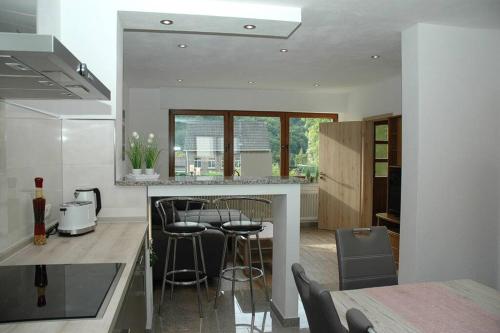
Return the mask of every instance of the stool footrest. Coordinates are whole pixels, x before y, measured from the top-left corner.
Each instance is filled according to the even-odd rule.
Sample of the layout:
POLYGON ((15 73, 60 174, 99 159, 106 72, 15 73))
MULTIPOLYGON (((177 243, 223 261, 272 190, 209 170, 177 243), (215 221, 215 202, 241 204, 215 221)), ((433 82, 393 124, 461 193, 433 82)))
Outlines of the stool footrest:
MULTIPOLYGON (((182 286, 194 285, 198 282, 197 280, 179 281, 168 279, 169 276, 176 274, 190 273, 194 275, 197 271, 193 269, 181 269, 183 270, 168 271, 166 275, 167 277, 165 280, 167 283, 175 285, 184 285, 182 286)), ((207 275, 201 271, 198 271, 199 277, 199 283, 203 282, 207 279, 207 275)))
POLYGON ((262 270, 256 267, 251 267, 252 271, 251 277, 245 278, 234 278, 225 276, 224 274, 230 272, 237 270, 244 271, 244 270, 248 270, 251 268, 248 266, 235 266, 233 267, 227 268, 222 270, 221 273, 221 278, 226 280, 229 281, 244 282, 248 282, 250 279, 254 280, 263 277, 264 274, 262 270), (257 274, 253 275, 253 271, 257 271, 257 274))

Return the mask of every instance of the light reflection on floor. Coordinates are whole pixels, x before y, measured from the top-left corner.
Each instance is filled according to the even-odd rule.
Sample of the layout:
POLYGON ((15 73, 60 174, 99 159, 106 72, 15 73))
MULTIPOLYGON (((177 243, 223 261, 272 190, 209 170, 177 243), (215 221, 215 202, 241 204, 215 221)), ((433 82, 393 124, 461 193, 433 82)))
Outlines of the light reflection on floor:
MULTIPOLYGON (((209 303, 203 290, 202 297, 204 314, 204 318, 199 318, 196 290, 196 287, 175 287, 173 300, 169 300, 169 294, 167 292, 160 316, 155 311, 155 332, 163 333, 178 332, 215 332, 219 333, 262 332, 289 332, 293 333, 300 332, 309 332, 307 321, 303 307, 299 299, 299 309, 300 327, 283 328, 271 312, 262 287, 263 283, 256 283, 254 289, 255 293, 256 311, 252 329, 252 319, 249 287, 247 283, 237 283, 235 292, 233 297, 231 290, 231 282, 223 281, 222 288, 223 294, 218 301, 218 310, 213 310, 216 282, 214 278, 209 283, 209 303)), ((338 289, 338 278, 336 257, 333 233, 329 232, 313 230, 301 231, 301 262, 310 276, 332 290, 338 289)), ((155 287, 155 308, 159 304, 160 289, 155 287)))

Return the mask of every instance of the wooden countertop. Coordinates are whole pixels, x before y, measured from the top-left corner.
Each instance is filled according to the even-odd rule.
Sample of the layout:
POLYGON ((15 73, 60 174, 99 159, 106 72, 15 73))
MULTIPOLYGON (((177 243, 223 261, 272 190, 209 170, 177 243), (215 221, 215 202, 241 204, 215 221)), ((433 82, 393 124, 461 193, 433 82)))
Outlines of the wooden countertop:
POLYGON ((6 324, 0 324, 0 333, 29 333, 33 332, 42 333, 65 333, 74 332, 99 333, 110 332, 113 327, 133 273, 132 270, 137 259, 147 228, 147 223, 142 221, 123 223, 106 223, 100 222, 94 232, 76 237, 67 237, 51 236, 45 246, 37 247, 32 244, 28 245, 0 263, 0 265, 66 264, 87 263, 105 263, 120 262, 126 264, 103 317, 94 319, 60 320, 25 322, 6 324))

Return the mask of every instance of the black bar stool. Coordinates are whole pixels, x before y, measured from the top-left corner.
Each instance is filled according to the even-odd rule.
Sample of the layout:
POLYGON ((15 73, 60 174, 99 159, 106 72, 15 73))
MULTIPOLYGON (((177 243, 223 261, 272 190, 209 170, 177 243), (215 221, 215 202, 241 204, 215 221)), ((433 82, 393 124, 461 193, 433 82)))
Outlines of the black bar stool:
POLYGON ((170 298, 173 298, 174 285, 192 285, 196 284, 200 317, 203 317, 202 307, 200 293, 200 282, 204 281, 208 298, 208 287, 204 255, 201 238, 201 234, 206 230, 206 227, 200 223, 201 212, 210 201, 198 198, 180 197, 171 197, 156 201, 155 204, 162 221, 162 231, 168 236, 167 249, 162 285, 161 298, 158 310, 159 312, 164 299, 165 285, 168 282, 171 286, 170 298), (186 269, 176 270, 176 259, 177 239, 187 238, 192 240, 193 250, 194 269, 186 269), (188 281, 175 281, 175 275, 180 273, 195 273, 195 279, 188 281), (172 270, 168 271, 171 242, 173 240, 174 245, 173 264, 172 270), (202 271, 199 270, 198 263, 198 245, 201 255, 202 271), (179 207, 184 207, 182 222, 178 211, 179 207), (190 214, 190 205, 194 213, 190 214), (167 278, 171 276, 171 279, 167 278))
POLYGON ((217 309, 217 301, 221 287, 221 280, 224 279, 232 282, 232 291, 234 294, 235 282, 249 282, 252 307, 252 316, 255 316, 255 306, 253 290, 253 280, 262 277, 264 282, 264 287, 267 301, 269 301, 269 297, 265 275, 261 246, 259 237, 259 233, 263 231, 264 210, 271 205, 271 201, 263 198, 245 197, 229 197, 225 198, 220 198, 213 201, 219 213, 222 222, 221 229, 225 233, 225 238, 218 284, 217 290, 214 303, 214 308, 217 309), (238 238, 246 239, 248 266, 236 266, 236 258, 238 238), (251 236, 254 235, 257 241, 260 264, 261 268, 253 267, 252 262, 251 236), (226 259, 227 245, 228 238, 232 238, 233 252, 233 266, 228 268, 224 268, 226 259), (249 274, 249 278, 236 278, 235 274, 237 270, 242 271, 248 270, 249 274), (236 208, 236 206, 247 208, 248 217, 243 213, 241 208, 236 208), (230 221, 224 222, 222 216, 228 216, 230 221), (226 272, 232 272, 232 277, 225 276, 226 272), (234 213, 235 207, 238 212, 236 217, 234 213), (228 213, 222 214, 222 209, 228 213), (255 218, 256 215, 260 215, 260 218, 255 218))

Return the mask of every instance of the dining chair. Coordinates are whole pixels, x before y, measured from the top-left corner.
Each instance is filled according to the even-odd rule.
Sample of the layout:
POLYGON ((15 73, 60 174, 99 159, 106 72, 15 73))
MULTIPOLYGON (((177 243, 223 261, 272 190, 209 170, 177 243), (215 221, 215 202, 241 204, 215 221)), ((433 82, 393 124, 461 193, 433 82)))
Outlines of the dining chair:
POLYGON ((371 228, 337 229, 335 232, 337 251, 339 275, 339 290, 345 290, 384 286, 397 285, 398 281, 397 273, 391 246, 386 226, 376 226, 371 228))
POLYGON ((347 331, 341 323, 340 319, 336 310, 329 291, 320 286, 317 282, 309 280, 302 266, 295 262, 292 266, 292 271, 299 294, 305 310, 310 332, 313 333, 347 333, 347 331))
POLYGON ((347 311, 346 316, 347 321, 349 329, 349 333, 376 333, 375 329, 374 329, 372 324, 364 314, 360 310, 355 308, 352 308, 347 311))

